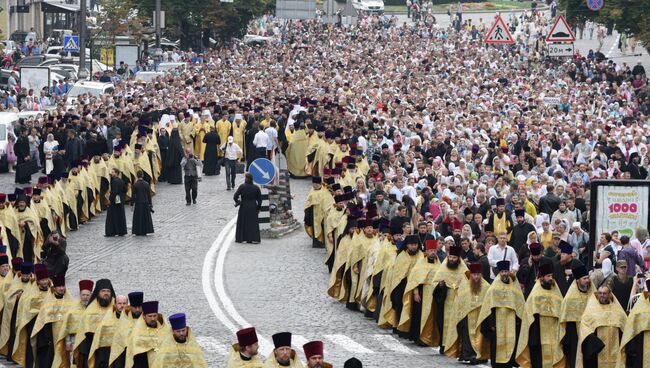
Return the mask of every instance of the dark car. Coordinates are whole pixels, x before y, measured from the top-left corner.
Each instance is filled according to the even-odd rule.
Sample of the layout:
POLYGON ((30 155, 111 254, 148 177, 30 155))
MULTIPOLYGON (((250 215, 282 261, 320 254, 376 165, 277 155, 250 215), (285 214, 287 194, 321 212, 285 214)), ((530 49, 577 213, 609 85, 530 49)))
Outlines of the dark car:
POLYGON ((58 56, 52 55, 37 55, 33 56, 28 56, 21 59, 13 66, 13 70, 20 70, 21 67, 27 67, 40 66, 45 60, 53 58, 59 58, 58 56))

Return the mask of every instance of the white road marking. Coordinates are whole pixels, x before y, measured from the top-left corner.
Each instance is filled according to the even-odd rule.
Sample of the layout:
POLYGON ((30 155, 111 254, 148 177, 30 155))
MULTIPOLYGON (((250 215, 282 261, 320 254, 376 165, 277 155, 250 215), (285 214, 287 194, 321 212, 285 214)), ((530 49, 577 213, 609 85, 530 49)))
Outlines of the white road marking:
POLYGON ((614 50, 614 49, 618 47, 619 40, 620 38, 620 33, 616 38, 609 50, 605 56, 607 57, 605 58, 610 58, 610 56, 614 50))
MULTIPOLYGON (((229 249, 235 238, 236 224, 236 218, 233 218, 221 231, 218 236, 212 244, 205 257, 202 274, 203 290, 213 312, 220 322, 234 334, 241 328, 251 326, 237 311, 227 294, 224 284, 224 265, 226 256, 229 249), (211 276, 214 282, 214 292, 210 283, 211 276), (220 305, 219 300, 223 306, 223 310, 220 305)), ((261 355, 268 356, 273 350, 273 346, 269 340, 260 335, 258 330, 258 337, 261 355)))
POLYGON ((227 355, 229 352, 229 347, 226 346, 218 342, 216 338, 209 336, 197 336, 196 339, 197 343, 201 346, 204 351, 212 352, 218 355, 227 355))
POLYGON ((329 340, 335 344, 340 346, 344 349, 350 352, 358 354, 373 354, 374 352, 353 340, 347 336, 338 334, 331 335, 324 335, 325 338, 329 340))
POLYGON ((417 355, 419 353, 409 348, 397 339, 391 335, 387 334, 375 334, 370 337, 376 340, 382 345, 388 349, 394 352, 402 354, 413 354, 417 355))

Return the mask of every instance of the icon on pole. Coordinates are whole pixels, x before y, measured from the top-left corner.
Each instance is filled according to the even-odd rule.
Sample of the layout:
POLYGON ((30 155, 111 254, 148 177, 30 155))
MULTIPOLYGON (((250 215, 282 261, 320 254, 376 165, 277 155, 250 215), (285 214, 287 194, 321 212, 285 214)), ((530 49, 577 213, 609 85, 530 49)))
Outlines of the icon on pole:
POLYGON ((561 14, 556 20, 548 35, 547 34, 546 42, 574 42, 576 39, 574 35, 564 17, 561 14))
POLYGON ((78 52, 80 51, 79 44, 79 36, 66 35, 65 37, 64 35, 64 40, 63 44, 64 46, 63 51, 66 52, 78 52))
POLYGON ((263 158, 258 158, 252 162, 249 168, 249 172, 253 175, 253 180, 256 184, 263 185, 269 184, 274 178, 276 174, 276 169, 274 165, 270 160, 263 158))
POLYGON ((488 43, 503 44, 511 44, 515 43, 515 42, 506 25, 501 16, 498 16, 495 21, 491 28, 485 37, 484 42, 488 43))
POLYGON ((587 0, 587 6, 590 10, 595 11, 597 11, 601 9, 604 5, 604 0, 587 0))

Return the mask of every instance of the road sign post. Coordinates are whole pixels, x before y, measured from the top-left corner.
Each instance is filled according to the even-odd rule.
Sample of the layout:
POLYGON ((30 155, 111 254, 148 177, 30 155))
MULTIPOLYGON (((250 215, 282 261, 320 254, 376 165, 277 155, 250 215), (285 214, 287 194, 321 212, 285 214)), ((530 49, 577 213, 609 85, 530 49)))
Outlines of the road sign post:
POLYGON ((547 47, 548 56, 555 57, 572 57, 574 54, 574 43, 569 43, 567 44, 548 44, 547 47))
POLYGON ((275 166, 270 160, 263 158, 258 158, 251 163, 249 170, 253 177, 253 181, 257 184, 262 185, 266 185, 272 182, 275 176, 277 171, 275 166))
POLYGON ((563 16, 559 15, 550 31, 549 32, 546 38, 546 42, 574 42, 576 39, 568 24, 563 16))
POLYGON ((484 41, 485 43, 502 44, 513 44, 515 43, 514 39, 510 33, 507 26, 501 17, 502 16, 498 16, 495 21, 491 28, 485 37, 484 41))
POLYGON ((604 0, 587 0, 586 2, 589 9, 593 11, 597 11, 601 9, 604 5, 604 0))
POLYGON ((63 41, 63 48, 64 52, 79 52, 80 50, 79 36, 67 35, 65 35, 63 41))

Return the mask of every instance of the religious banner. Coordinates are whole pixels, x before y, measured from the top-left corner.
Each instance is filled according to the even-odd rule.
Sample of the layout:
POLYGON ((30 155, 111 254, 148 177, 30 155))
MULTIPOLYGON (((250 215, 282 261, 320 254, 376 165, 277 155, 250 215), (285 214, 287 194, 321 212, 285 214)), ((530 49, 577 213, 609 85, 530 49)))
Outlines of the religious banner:
POLYGON ((628 186, 608 185, 606 186, 599 186, 597 204, 598 202, 596 229, 596 235, 606 232, 618 231, 621 236, 626 235, 632 238, 637 227, 646 227, 648 223, 648 218, 649 186, 628 186))

